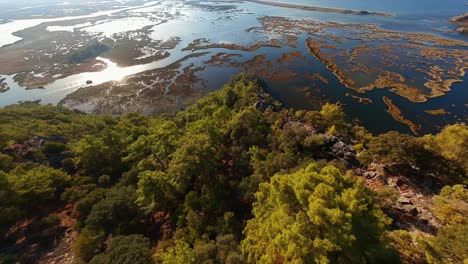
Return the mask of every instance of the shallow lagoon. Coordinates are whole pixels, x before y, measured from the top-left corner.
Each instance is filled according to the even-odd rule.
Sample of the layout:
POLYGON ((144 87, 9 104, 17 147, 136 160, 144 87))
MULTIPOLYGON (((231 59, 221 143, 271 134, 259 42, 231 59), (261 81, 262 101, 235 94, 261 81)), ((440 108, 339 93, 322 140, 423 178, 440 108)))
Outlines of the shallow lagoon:
MULTIPOLYGON (((196 39, 206 39, 211 43, 235 44, 247 46, 268 40, 281 37, 272 32, 252 31, 246 30, 260 26, 258 18, 265 16, 280 16, 295 19, 311 19, 325 22, 334 21, 345 23, 374 24, 386 29, 410 32, 416 31, 466 41, 468 37, 454 32, 455 26, 447 22, 448 18, 458 14, 466 7, 463 1, 452 1, 445 3, 433 0, 425 1, 424 7, 420 7, 420 1, 401 1, 400 5, 392 1, 366 1, 322 0, 306 1, 297 0, 293 3, 350 9, 391 12, 393 17, 367 16, 314 12, 261 5, 253 3, 194 1, 166 1, 135 9, 136 3, 126 3, 133 6, 130 10, 116 12, 105 10, 99 11, 119 15, 115 18, 109 17, 100 19, 75 30, 112 37, 111 31, 121 33, 122 21, 127 21, 131 26, 128 30, 146 29, 146 33, 151 39, 163 40, 178 36, 181 40, 175 48, 169 50, 170 56, 162 60, 126 67, 120 67, 108 59, 99 59, 109 66, 101 72, 88 72, 75 74, 56 80, 40 89, 26 90, 15 82, 12 75, 6 76, 11 90, 0 94, 0 105, 6 105, 24 100, 40 100, 44 103, 57 103, 70 93, 86 85, 87 80, 93 80, 93 86, 115 80, 121 80, 126 76, 165 67, 193 53, 191 50, 183 50, 196 39), (157 19, 160 13, 169 13, 172 17, 163 21, 157 19), (125 20, 125 17, 139 16, 140 22, 125 20)), ((284 102, 287 107, 314 108, 320 102, 330 101, 343 103, 348 114, 376 132, 383 132, 392 129, 408 132, 410 128, 398 122, 386 112, 387 107, 382 100, 382 96, 388 96, 404 113, 405 117, 422 125, 421 133, 436 131, 438 126, 459 121, 466 121, 467 78, 461 83, 455 83, 452 87, 452 91, 443 96, 430 99, 424 103, 415 104, 407 99, 384 90, 374 90, 361 95, 372 100, 372 104, 362 104, 346 94, 350 92, 323 64, 308 52, 305 43, 308 34, 303 34, 299 37, 297 47, 283 45, 279 48, 273 47, 261 47, 252 51, 240 51, 221 47, 201 50, 210 54, 187 59, 180 68, 203 66, 203 70, 195 74, 205 82, 198 82, 193 84, 206 91, 215 89, 227 81, 232 74, 242 71, 249 71, 248 66, 240 66, 258 56, 263 56, 269 61, 277 61, 285 53, 299 51, 306 60, 297 60, 281 67, 281 71, 290 71, 295 73, 296 77, 285 80, 266 80, 271 93, 284 102), (241 55, 230 59, 229 63, 214 65, 206 64, 212 57, 220 52, 241 55), (328 84, 318 85, 312 89, 310 79, 303 77, 310 73, 319 73, 328 80, 328 84), (444 108, 452 114, 444 116, 430 116, 423 110, 444 108), (314 94, 312 99, 304 95, 305 87, 309 87, 310 92, 314 94)), ((75 24, 81 24, 86 17, 78 17, 75 24)), ((53 18, 52 22, 62 20, 59 18, 53 18)), ((76 21, 68 16, 66 20, 76 21)))

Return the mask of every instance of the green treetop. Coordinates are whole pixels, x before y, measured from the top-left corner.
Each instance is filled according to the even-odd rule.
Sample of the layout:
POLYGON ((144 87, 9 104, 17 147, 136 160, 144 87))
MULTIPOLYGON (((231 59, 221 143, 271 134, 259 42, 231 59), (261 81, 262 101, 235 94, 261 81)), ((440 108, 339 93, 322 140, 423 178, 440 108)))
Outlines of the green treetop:
POLYGON ((249 220, 244 230, 245 238, 242 242, 242 251, 247 257, 249 263, 365 263, 375 259, 383 253, 382 249, 381 238, 383 231, 390 221, 379 208, 374 205, 374 196, 362 184, 351 179, 351 175, 342 175, 337 168, 330 166, 318 170, 317 165, 313 163, 306 168, 291 174, 273 176, 270 181, 260 185, 253 207, 254 218, 249 220))

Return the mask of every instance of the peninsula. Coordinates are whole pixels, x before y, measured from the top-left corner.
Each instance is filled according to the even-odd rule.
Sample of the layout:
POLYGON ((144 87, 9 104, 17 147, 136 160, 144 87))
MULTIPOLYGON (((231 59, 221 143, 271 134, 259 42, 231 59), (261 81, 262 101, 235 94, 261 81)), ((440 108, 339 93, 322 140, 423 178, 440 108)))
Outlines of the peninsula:
POLYGON ((363 10, 356 10, 342 9, 334 8, 322 7, 303 5, 292 4, 288 3, 276 2, 260 0, 243 0, 246 2, 251 2, 259 4, 267 5, 286 8, 306 10, 311 11, 324 12, 339 13, 343 14, 366 15, 392 16, 391 14, 382 12, 375 12, 363 10))

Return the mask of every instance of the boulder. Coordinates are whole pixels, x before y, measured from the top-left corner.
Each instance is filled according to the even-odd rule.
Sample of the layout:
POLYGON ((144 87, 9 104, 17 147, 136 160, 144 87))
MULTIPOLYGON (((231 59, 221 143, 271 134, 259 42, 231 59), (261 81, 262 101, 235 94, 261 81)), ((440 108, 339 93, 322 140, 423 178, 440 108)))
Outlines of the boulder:
POLYGON ((262 111, 262 112, 269 108, 271 106, 269 102, 265 100, 261 99, 261 100, 256 101, 253 106, 258 110, 262 111))
POLYGON ((386 184, 386 176, 382 175, 378 175, 373 179, 376 181, 382 184, 386 184))
POLYGON ((398 210, 402 212, 410 214, 414 216, 418 215, 418 211, 416 207, 413 205, 409 204, 405 204, 403 205, 399 205, 395 207, 398 210))
POLYGON ((373 171, 366 171, 368 172, 364 172, 363 175, 364 177, 368 179, 372 179, 376 177, 378 175, 377 172, 373 171))
POLYGON ((402 179, 398 178, 388 178, 387 180, 387 184, 392 187, 399 187, 403 185, 404 183, 402 179))
POLYGON ((401 197, 397 199, 398 203, 403 204, 413 204, 410 199, 403 197, 401 197))
POLYGON ((406 198, 410 198, 414 196, 413 195, 412 193, 402 193, 402 196, 406 198))
POLYGON ((337 158, 345 161, 349 163, 350 164, 357 164, 357 157, 356 153, 352 147, 352 146, 347 144, 337 137, 329 135, 324 135, 325 141, 325 146, 328 146, 328 148, 332 155, 337 158))

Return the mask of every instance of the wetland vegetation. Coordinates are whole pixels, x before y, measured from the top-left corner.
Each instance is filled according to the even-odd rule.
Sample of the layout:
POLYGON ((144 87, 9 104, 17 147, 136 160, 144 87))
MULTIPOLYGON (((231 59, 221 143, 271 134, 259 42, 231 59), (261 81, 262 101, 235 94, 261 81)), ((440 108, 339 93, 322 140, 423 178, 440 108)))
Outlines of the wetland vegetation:
POLYGON ((189 264, 298 263, 466 263, 468 259, 468 151, 468 75, 468 44, 464 1, 425 0, 424 9, 418 0, 396 1, 328 0, 269 0, 163 0, 159 1, 137 0, 82 1, 38 0, 30 5, 0 0, 0 159, 0 263, 120 264, 137 263, 189 264))
MULTIPOLYGON (((76 10, 66 17, 55 16, 31 19, 26 11, 16 13, 25 20, 13 20, 0 26, 0 32, 5 32, 5 45, 0 50, 0 77, 6 79, 0 104, 4 105, 27 100, 40 100, 44 103, 73 102, 68 105, 77 109, 100 113, 107 110, 111 113, 141 111, 145 113, 171 111, 194 102, 202 95, 219 87, 234 74, 241 72, 257 74, 269 84, 270 92, 288 106, 312 109, 325 102, 335 103, 341 102, 347 114, 359 120, 371 130, 380 133, 393 129, 408 133, 416 127, 423 133, 433 132, 450 123, 466 121, 466 103, 456 99, 466 96, 467 43, 466 36, 456 31, 456 27, 465 21, 463 15, 450 19, 461 12, 456 2, 447 4, 447 10, 429 24, 414 9, 410 1, 398 8, 387 6, 386 0, 381 3, 382 8, 367 4, 336 1, 328 7, 314 1, 309 3, 299 0, 286 3, 265 1, 176 1, 144 2, 133 0, 124 6, 104 6, 99 3, 92 7, 84 5, 81 14, 78 6, 71 4, 76 10), (143 81, 125 91, 126 103, 113 106, 114 99, 107 100, 108 107, 102 107, 102 87, 130 85, 128 80, 143 81), (389 113, 383 99, 385 95, 391 99, 403 118, 389 113), (193 74, 180 85, 172 85, 174 76, 184 75, 193 74), (447 115, 431 115, 427 110, 446 108, 447 115), (174 98, 158 105, 160 96, 172 94, 174 98), (151 79, 156 71, 159 77, 157 81, 151 79), (154 94, 154 90, 164 90, 164 94, 154 94), (165 89, 160 89, 161 83, 167 84, 165 89), (204 53, 193 57, 192 53, 204 53), (410 121, 398 124, 402 120, 410 121)), ((106 88, 108 97, 118 99, 122 89, 113 89, 114 95, 106 88)), ((427 8, 437 10, 437 4, 429 0, 427 8)))
POLYGON ((70 55, 70 62, 74 64, 79 64, 86 61, 92 60, 96 58, 103 53, 104 53, 110 50, 112 48, 107 45, 101 42, 93 42, 95 43, 90 43, 80 49, 76 51, 70 55))

